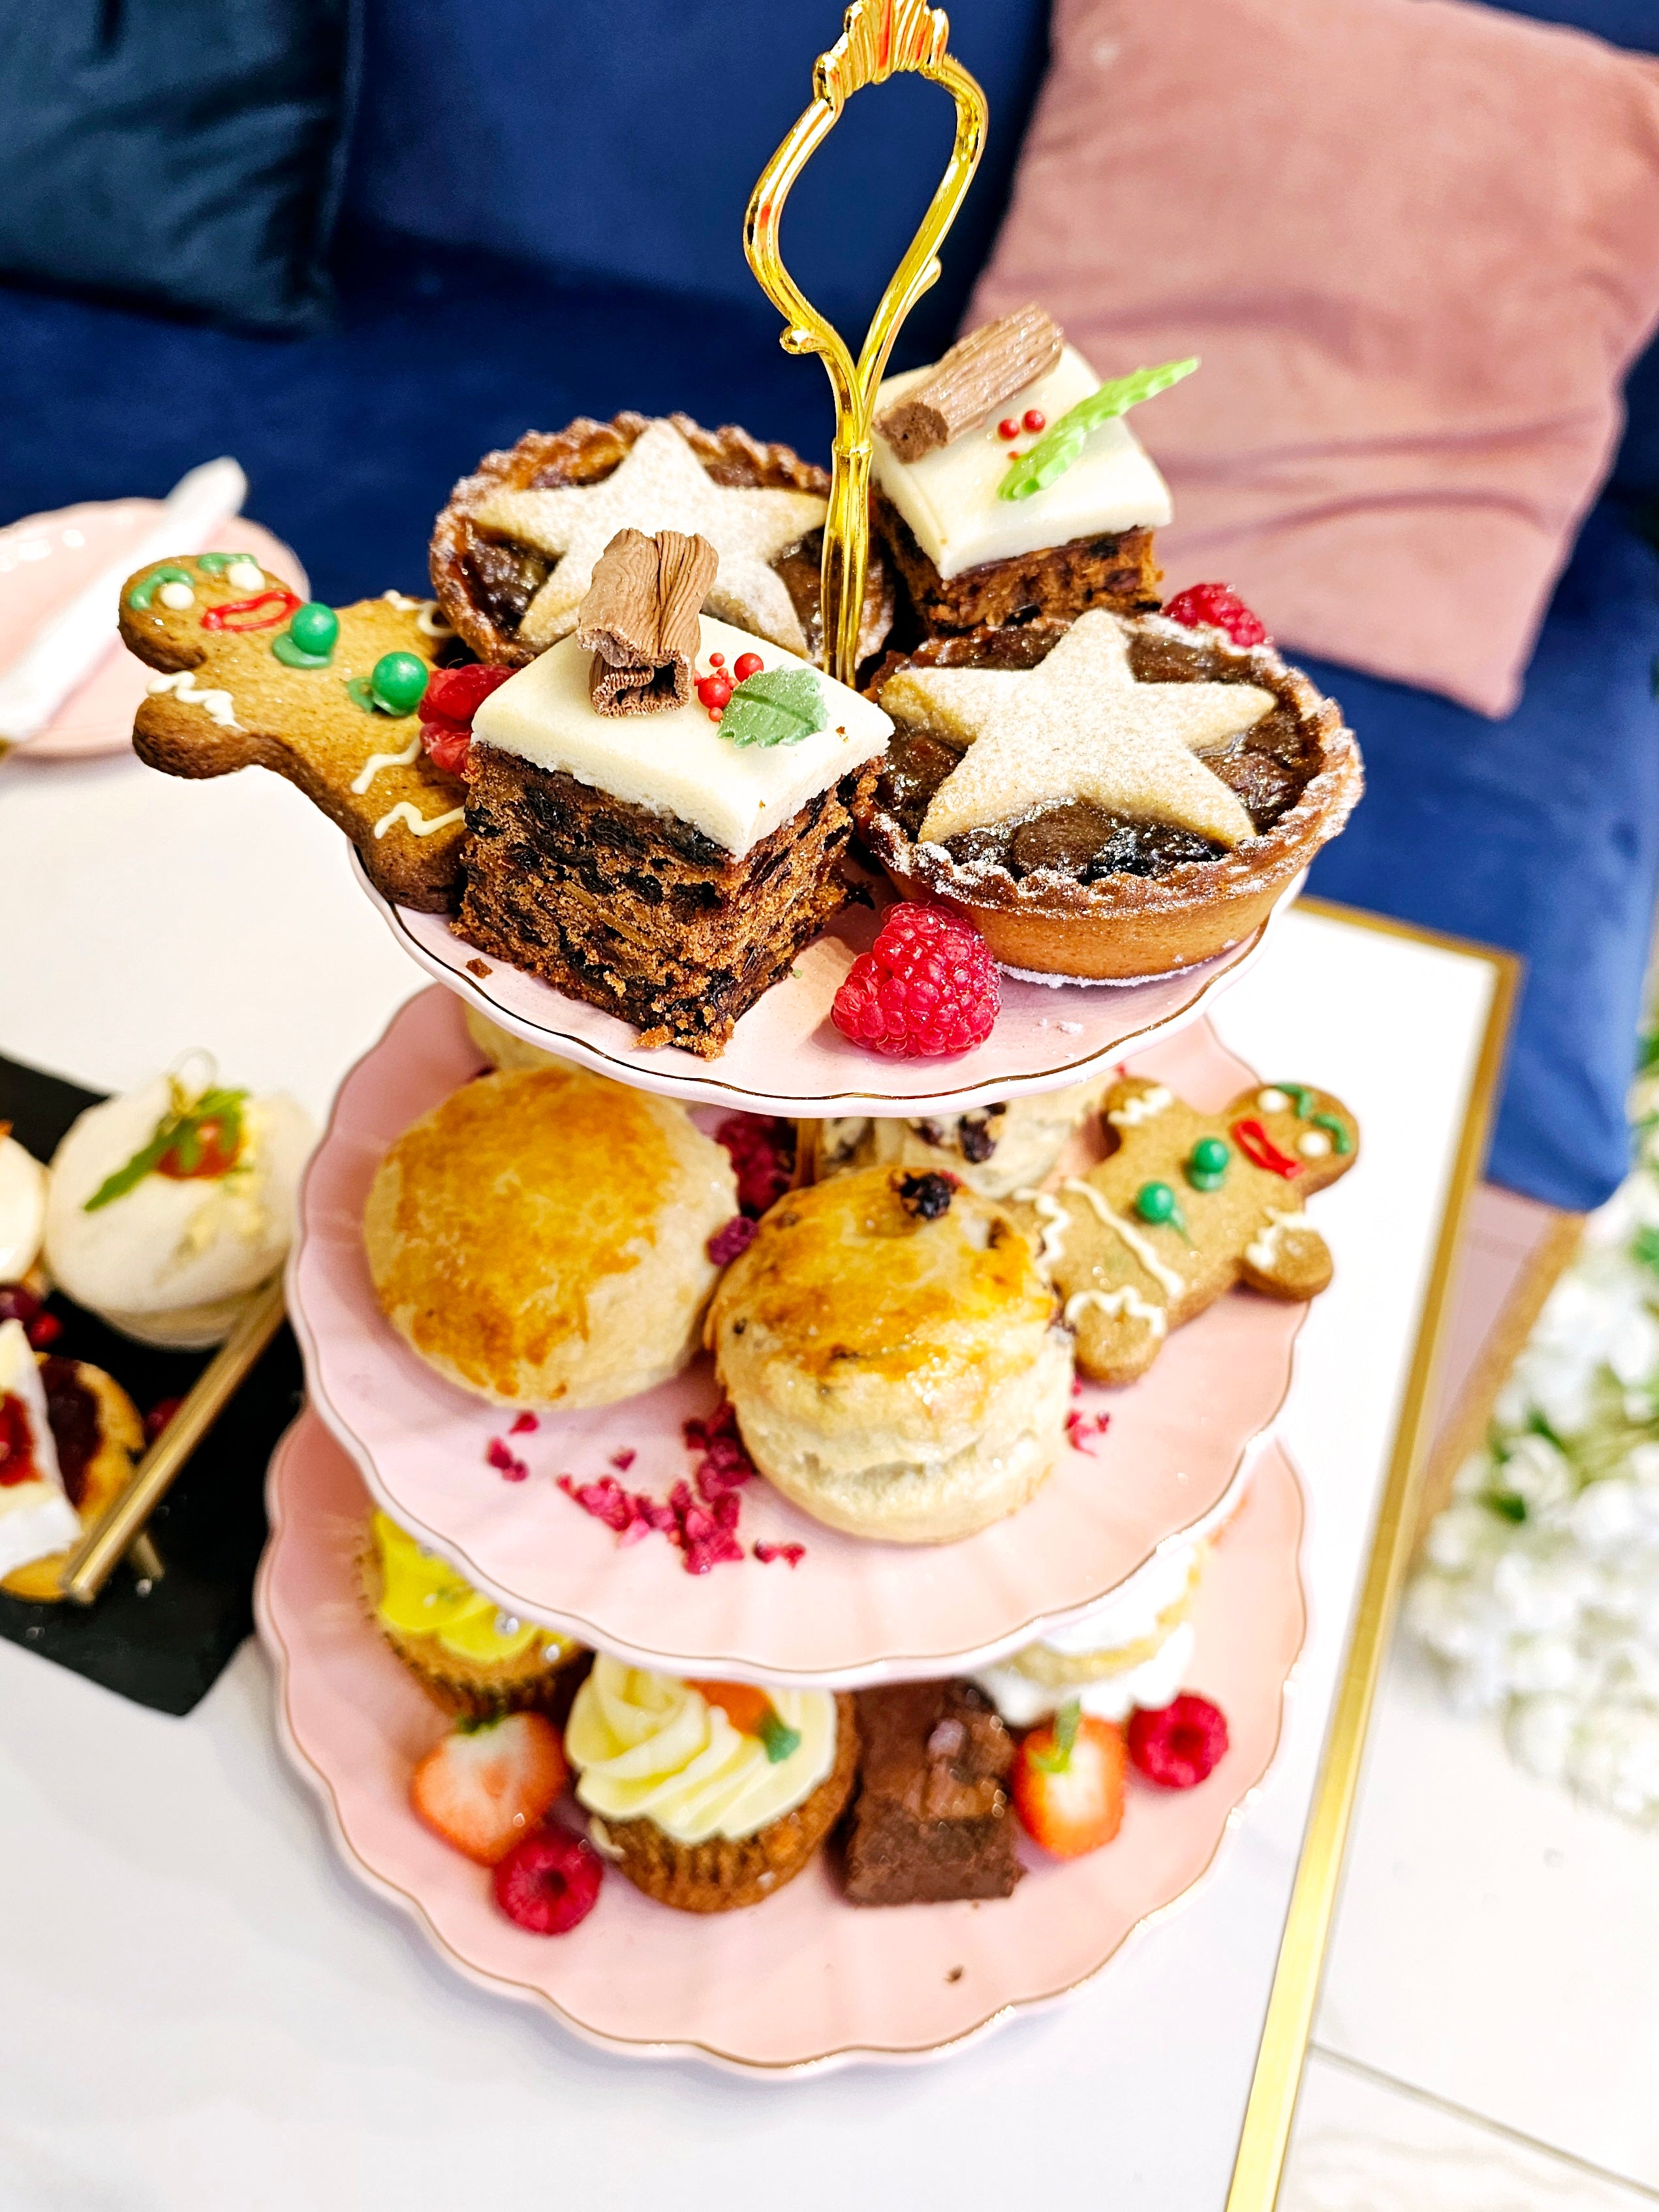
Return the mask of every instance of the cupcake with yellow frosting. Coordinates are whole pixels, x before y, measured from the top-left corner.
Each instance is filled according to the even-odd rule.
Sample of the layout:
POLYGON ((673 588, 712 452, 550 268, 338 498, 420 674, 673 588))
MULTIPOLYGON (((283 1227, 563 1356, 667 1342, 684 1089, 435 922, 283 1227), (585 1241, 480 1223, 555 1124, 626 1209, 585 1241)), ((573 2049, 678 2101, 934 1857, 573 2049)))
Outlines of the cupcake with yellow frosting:
POLYGON ((810 1860, 843 1811, 853 1786, 859 1753, 852 1698, 819 1691, 763 1691, 745 1684, 673 1680, 600 1656, 576 1695, 566 1730, 565 1748, 595 1847, 645 1894, 682 1911, 712 1913, 760 1903, 795 1876, 810 1860))
POLYGON ((464 1581, 446 1561, 428 1550, 381 1512, 375 1512, 360 1563, 364 1596, 377 1626, 392 1649, 439 1705, 456 1715, 481 1718, 525 1707, 556 1711, 575 1685, 576 1663, 585 1656, 582 1647, 543 1626, 518 1620, 464 1581))

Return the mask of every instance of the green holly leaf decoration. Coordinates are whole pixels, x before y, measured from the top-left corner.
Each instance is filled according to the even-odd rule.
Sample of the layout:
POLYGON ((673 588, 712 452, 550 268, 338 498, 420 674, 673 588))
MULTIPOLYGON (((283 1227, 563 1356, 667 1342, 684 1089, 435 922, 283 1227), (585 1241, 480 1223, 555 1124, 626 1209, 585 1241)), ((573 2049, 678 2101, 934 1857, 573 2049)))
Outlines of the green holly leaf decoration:
POLYGON ((799 743, 827 726, 828 714, 822 686, 814 672, 805 668, 787 667, 761 671, 736 685, 719 724, 720 735, 739 747, 768 746, 799 743))
POLYGON ((1130 408, 1164 391, 1198 368, 1199 358, 1192 358, 1139 369, 1104 384, 1061 416, 1019 460, 1011 465, 998 489, 999 496, 1008 501, 1029 498, 1059 479, 1080 459, 1089 436, 1106 422, 1125 414, 1130 408))

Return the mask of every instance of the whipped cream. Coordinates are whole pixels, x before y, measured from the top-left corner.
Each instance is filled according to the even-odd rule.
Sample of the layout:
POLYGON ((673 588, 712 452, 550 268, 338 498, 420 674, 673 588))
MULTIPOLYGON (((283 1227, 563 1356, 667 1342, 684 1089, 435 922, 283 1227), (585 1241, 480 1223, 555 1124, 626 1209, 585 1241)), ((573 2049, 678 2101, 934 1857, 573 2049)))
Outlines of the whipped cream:
POLYGON ((283 1093, 245 1102, 242 1146, 233 1168, 217 1178, 175 1179, 154 1172, 96 1212, 86 1212, 86 1201, 149 1141, 173 1103, 169 1079, 161 1075, 132 1093, 90 1109, 74 1123, 53 1157, 44 1241, 48 1270, 70 1296, 125 1331, 149 1341, 202 1347, 228 1334, 241 1302, 280 1267, 294 1234, 300 1178, 316 1133, 305 1109, 283 1093))
POLYGON ((827 1692, 781 1690, 768 1692, 780 1721, 799 1735, 799 1747, 775 1764, 759 1738, 741 1734, 725 1713, 690 1685, 600 1656, 575 1698, 565 1737, 565 1751, 578 1776, 577 1801, 603 1820, 649 1819, 677 1842, 690 1845, 714 1838, 740 1841, 796 1808, 826 1778, 835 1765, 836 1739, 836 1698, 827 1692))
MULTIPOLYGON (((1076 349, 1066 345, 1054 368, 1006 401, 991 419, 911 464, 902 463, 878 434, 874 441, 872 474, 945 581, 981 563, 1012 558, 1082 538, 1169 525, 1173 509, 1167 485, 1122 416, 1111 419, 1091 435, 1081 457, 1051 485, 1024 500, 1005 500, 997 495, 1012 453, 1027 451, 1036 440, 1029 433, 1010 441, 999 435, 997 421, 1036 409, 1050 427, 1102 383, 1076 349)), ((932 372, 927 367, 886 379, 877 398, 877 416, 932 372)))
POLYGON ((970 1679, 992 1699, 1006 1724, 1017 1728, 1030 1727, 1075 1699, 1086 1715, 1121 1723, 1136 1709, 1159 1710, 1171 1703, 1182 1689, 1194 1645, 1194 1630, 1184 1622, 1174 1629, 1158 1651, 1137 1666, 1098 1680, 1058 1686, 1036 1682, 1006 1663, 975 1671, 970 1679))
MULTIPOLYGON (((618 800, 678 817, 738 858, 792 819, 810 799, 885 749, 893 726, 889 717, 868 700, 817 670, 828 726, 798 743, 741 748, 726 738, 695 696, 684 707, 639 715, 603 716, 594 711, 588 691, 592 653, 570 635, 541 654, 483 701, 473 719, 474 741, 512 754, 550 772, 563 772, 618 800)), ((724 653, 728 671, 744 653, 757 653, 767 670, 808 667, 806 661, 769 641, 704 615, 697 665, 706 670, 710 652, 724 653)))
POLYGON ((46 1219, 47 1179, 46 1170, 13 1137, 0 1137, 0 1282, 18 1281, 29 1271, 40 1252, 46 1219))
MULTIPOLYGON (((21 1323, 15 1321, 0 1323, 0 1407, 9 1397, 21 1406, 29 1475, 24 1480, 6 1480, 12 1453, 0 1460, 0 1576, 77 1543, 81 1534, 81 1522, 64 1490, 36 1358, 21 1323)), ((0 1425, 0 1446, 7 1440, 11 1425, 0 1425)))

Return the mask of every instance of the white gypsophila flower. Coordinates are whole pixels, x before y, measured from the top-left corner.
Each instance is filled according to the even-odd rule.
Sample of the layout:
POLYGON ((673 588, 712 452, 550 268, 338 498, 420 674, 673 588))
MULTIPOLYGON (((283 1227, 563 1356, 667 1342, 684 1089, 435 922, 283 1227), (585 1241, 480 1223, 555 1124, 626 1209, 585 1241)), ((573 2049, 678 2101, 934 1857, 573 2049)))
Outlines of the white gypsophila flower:
POLYGON ((1611 1476, 1587 1485, 1569 1504, 1562 1518, 1575 1540, 1591 1556, 1615 1554, 1640 1539, 1646 1522, 1641 1495, 1634 1482, 1611 1476))
POLYGON ((1571 1698, 1557 1695, 1528 1698, 1515 1701, 1506 1718, 1505 1735, 1512 1756, 1526 1770, 1547 1781, 1560 1783, 1565 1780, 1574 1735, 1577 1725, 1577 1708, 1571 1698))
POLYGON ((1509 1445, 1494 1486, 1509 1497, 1521 1500, 1529 1521, 1547 1520, 1557 1509, 1570 1506, 1578 1488, 1571 1468, 1561 1448, 1545 1436, 1534 1432, 1520 1435, 1509 1445))
POLYGON ((1518 1530, 1518 1540, 1498 1557, 1492 1571, 1492 1595, 1516 1633, 1535 1634, 1568 1630, 1575 1624, 1581 1607, 1593 1595, 1596 1586, 1595 1571, 1568 1539, 1527 1534, 1518 1530))
POLYGON ((1573 1789, 1590 1802, 1633 1820, 1650 1822, 1659 1818, 1659 1710, 1606 1702, 1589 1707, 1574 1734, 1567 1759, 1567 1778, 1573 1789))
POLYGON ((1426 1561, 1449 1574, 1467 1572, 1480 1564, 1494 1561, 1504 1547, 1505 1525, 1489 1507, 1473 1499, 1459 1499, 1446 1508, 1432 1522, 1424 1546, 1426 1561))

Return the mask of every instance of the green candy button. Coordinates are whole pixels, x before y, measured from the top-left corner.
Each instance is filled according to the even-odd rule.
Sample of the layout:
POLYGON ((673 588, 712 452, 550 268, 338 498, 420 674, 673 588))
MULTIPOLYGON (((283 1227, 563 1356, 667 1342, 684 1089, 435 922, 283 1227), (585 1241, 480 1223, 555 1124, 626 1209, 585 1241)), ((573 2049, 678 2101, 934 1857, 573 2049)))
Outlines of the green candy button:
POLYGON ((1194 1188, 1206 1194, 1219 1188, 1224 1180, 1231 1161, 1230 1149, 1223 1139, 1213 1137, 1199 1139, 1194 1145, 1186 1164, 1187 1179, 1194 1188))
POLYGON ((338 638, 339 622, 335 610, 323 603, 312 602, 297 608, 286 631, 272 641, 272 653, 288 666, 321 667, 329 662, 338 638))
POLYGON ((1142 1219, 1153 1225, 1164 1225, 1176 1221, 1178 1216, 1178 1208, 1174 1190, 1168 1185, 1159 1182, 1150 1182, 1140 1187, 1135 1200, 1136 1211, 1142 1219))
POLYGON ((384 655, 375 665, 369 678, 369 688, 376 705, 391 715, 400 717, 411 714, 423 697, 430 675, 427 664, 413 653, 397 651, 384 655))

